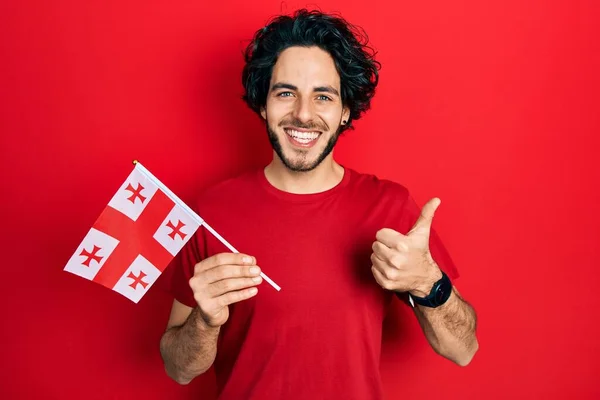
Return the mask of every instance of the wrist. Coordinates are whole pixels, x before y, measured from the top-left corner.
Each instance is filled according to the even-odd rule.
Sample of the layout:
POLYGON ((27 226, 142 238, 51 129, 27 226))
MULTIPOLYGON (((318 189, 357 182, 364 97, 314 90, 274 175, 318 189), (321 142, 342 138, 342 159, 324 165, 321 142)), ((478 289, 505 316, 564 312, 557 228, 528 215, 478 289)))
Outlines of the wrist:
POLYGON ((415 288, 408 292, 413 296, 422 298, 429 295, 435 283, 439 281, 442 277, 442 273, 440 269, 435 264, 435 268, 431 268, 430 272, 423 279, 415 288))
POLYGON ((220 328, 219 326, 215 327, 208 325, 208 324, 204 319, 200 310, 198 306, 192 311, 193 321, 192 319, 193 324, 199 331, 208 333, 209 332, 218 332, 220 328))

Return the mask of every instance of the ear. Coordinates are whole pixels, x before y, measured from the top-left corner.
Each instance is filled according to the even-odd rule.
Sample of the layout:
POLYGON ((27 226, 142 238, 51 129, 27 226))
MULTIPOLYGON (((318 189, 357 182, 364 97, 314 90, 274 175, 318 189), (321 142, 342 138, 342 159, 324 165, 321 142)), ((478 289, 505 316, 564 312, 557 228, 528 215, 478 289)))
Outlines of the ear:
POLYGON ((350 115, 350 110, 348 107, 344 107, 343 109, 342 116, 342 121, 346 121, 346 122, 342 124, 345 125, 348 123, 350 115))
POLYGON ((265 107, 261 107, 260 109, 260 113, 262 117, 262 118, 266 120, 266 109, 265 107))

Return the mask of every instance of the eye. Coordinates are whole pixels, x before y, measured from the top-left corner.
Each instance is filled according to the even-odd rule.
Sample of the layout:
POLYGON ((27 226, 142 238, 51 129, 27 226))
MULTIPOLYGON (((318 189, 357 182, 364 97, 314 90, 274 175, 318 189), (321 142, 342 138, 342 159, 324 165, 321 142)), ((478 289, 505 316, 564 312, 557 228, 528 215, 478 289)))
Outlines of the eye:
POLYGON ((318 100, 329 101, 332 99, 327 96, 323 95, 319 95, 317 98, 318 100))
POLYGON ((288 91, 284 91, 286 92, 282 92, 276 95, 279 97, 288 97, 293 95, 293 93, 288 91))

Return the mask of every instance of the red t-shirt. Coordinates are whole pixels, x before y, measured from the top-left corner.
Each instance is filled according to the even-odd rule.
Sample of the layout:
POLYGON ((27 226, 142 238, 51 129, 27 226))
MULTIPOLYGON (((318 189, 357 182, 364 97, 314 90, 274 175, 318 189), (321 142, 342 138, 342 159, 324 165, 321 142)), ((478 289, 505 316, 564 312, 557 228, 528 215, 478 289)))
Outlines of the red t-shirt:
MULTIPOLYGON (((223 182, 206 191, 193 207, 205 221, 239 251, 255 256, 262 271, 281 287, 279 293, 264 280, 256 297, 230 306, 230 319, 221 329, 214 366, 221 399, 346 399, 379 399, 383 397, 379 368, 383 320, 393 295, 379 286, 372 275, 370 257, 376 232, 385 227, 407 234, 421 212, 406 189, 398 184, 346 168, 343 179, 335 188, 316 194, 299 195, 280 191, 268 183, 262 168, 223 182)), ((195 264, 207 256, 230 251, 207 231, 201 227, 176 258, 172 289, 177 300, 191 307, 197 306, 189 285, 195 264)), ((438 265, 453 279, 458 276, 457 270, 437 235, 432 231, 430 249, 438 265)))

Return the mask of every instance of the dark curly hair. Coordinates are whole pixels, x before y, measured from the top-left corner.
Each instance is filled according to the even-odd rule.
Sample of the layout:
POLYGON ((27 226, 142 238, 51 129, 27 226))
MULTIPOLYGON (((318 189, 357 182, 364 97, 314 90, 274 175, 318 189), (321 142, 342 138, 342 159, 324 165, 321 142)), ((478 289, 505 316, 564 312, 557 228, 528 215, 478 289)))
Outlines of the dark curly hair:
POLYGON ((245 64, 242 75, 242 82, 245 92, 242 98, 252 110, 259 114, 261 108, 265 106, 273 67, 282 51, 292 46, 317 46, 331 55, 340 76, 342 103, 350 109, 350 117, 346 124, 341 126, 340 132, 353 127, 351 122, 360 118, 362 113, 369 109, 379 78, 378 70, 382 67, 375 59, 375 52, 368 44, 368 37, 362 29, 352 25, 339 16, 303 9, 299 9, 291 16, 284 15, 275 17, 263 28, 257 31, 244 52, 245 64))

